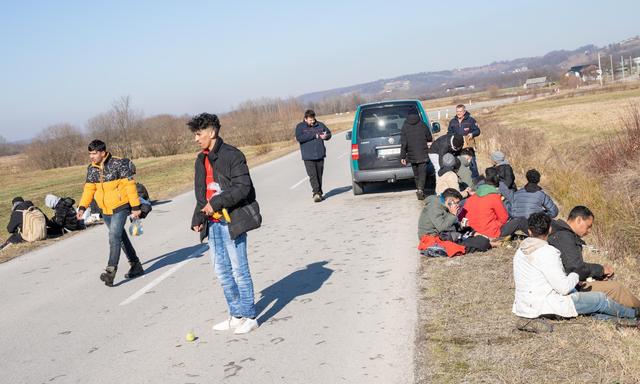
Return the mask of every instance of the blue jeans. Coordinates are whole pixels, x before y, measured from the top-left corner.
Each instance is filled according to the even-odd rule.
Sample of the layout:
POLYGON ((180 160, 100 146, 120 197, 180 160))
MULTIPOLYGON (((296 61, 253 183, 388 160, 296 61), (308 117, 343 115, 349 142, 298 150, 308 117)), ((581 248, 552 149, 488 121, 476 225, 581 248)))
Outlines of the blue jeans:
POLYGON ((624 306, 616 302, 607 296, 602 292, 595 292, 575 292, 570 295, 578 314, 591 315, 600 320, 611 320, 617 318, 635 318, 636 314, 635 310, 629 307, 624 306))
POLYGON ((130 210, 126 209, 110 215, 103 215, 104 222, 108 229, 109 233, 109 257, 108 266, 117 267, 119 261, 121 249, 123 250, 127 258, 130 263, 139 262, 136 252, 131 243, 126 233, 125 228, 126 221, 130 214, 130 210))
POLYGON ((229 309, 230 314, 235 317, 241 317, 256 318, 256 311, 254 301, 254 290, 247 257, 246 234, 242 234, 234 240, 231 239, 227 223, 222 222, 218 223, 210 223, 208 236, 212 262, 216 275, 222 287, 229 309))

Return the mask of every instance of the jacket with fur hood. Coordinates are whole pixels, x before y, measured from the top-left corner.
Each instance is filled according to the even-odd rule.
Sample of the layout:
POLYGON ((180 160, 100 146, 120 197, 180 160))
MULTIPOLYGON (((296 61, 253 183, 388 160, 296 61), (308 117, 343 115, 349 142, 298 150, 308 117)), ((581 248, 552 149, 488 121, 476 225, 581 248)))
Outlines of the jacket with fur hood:
POLYGON ((528 318, 536 318, 542 315, 549 314, 558 315, 564 317, 574 317, 578 315, 573 301, 569 295, 575 288, 579 280, 577 273, 565 274, 560 256, 560 251, 541 239, 533 238, 527 238, 521 244, 514 257, 513 265, 515 288, 515 299, 511 311, 518 316, 528 318))
POLYGON ((431 132, 428 126, 422 121, 418 115, 414 114, 411 114, 407 116, 401 129, 401 158, 406 159, 411 163, 423 163, 428 161, 429 145, 433 140, 431 132))

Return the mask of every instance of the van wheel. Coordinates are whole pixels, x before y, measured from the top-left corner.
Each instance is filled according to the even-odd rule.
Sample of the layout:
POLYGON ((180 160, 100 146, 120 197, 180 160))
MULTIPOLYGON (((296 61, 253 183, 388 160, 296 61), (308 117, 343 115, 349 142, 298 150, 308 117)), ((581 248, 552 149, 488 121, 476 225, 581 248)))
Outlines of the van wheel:
POLYGON ((352 184, 352 190, 354 195, 360 195, 364 193, 364 183, 360 183, 353 181, 352 184))

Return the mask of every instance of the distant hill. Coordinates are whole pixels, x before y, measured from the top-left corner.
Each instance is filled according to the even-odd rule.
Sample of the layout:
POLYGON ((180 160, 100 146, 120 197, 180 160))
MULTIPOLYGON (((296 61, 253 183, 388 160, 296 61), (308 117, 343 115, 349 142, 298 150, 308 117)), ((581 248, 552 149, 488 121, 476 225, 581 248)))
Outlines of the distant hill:
POLYGON ((609 54, 613 55, 615 68, 619 68, 621 55, 628 60, 629 56, 640 57, 640 37, 637 36, 620 42, 599 48, 594 45, 587 45, 570 51, 566 50, 552 51, 543 56, 522 58, 506 61, 495 62, 484 66, 412 74, 339 88, 304 94, 297 98, 304 103, 317 102, 334 97, 357 93, 366 99, 384 99, 406 97, 430 98, 485 89, 490 86, 495 85, 501 88, 521 85, 529 78, 547 76, 552 80, 557 80, 572 66, 584 64, 597 64, 597 53, 601 52, 603 72, 610 72, 609 54))

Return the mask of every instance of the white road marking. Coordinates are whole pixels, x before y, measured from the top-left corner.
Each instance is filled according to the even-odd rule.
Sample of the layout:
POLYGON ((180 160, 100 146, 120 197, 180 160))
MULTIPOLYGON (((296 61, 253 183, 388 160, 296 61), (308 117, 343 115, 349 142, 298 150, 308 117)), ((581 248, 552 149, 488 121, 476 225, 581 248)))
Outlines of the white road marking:
POLYGON ((346 152, 337 157, 337 159, 341 159, 345 157, 345 156, 349 154, 349 152, 346 152))
POLYGON ((125 300, 118 305, 122 306, 129 304, 137 299, 149 291, 171 275, 177 271, 197 256, 202 254, 208 250, 208 246, 205 243, 185 259, 177 264, 173 267, 165 272, 153 281, 142 288, 125 300))
POLYGON ((304 178, 292 186, 291 185, 290 190, 292 190, 296 188, 300 185, 310 179, 309 178, 308 176, 304 178))

